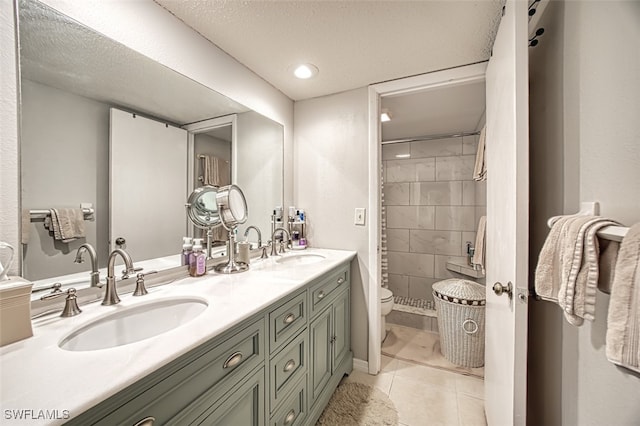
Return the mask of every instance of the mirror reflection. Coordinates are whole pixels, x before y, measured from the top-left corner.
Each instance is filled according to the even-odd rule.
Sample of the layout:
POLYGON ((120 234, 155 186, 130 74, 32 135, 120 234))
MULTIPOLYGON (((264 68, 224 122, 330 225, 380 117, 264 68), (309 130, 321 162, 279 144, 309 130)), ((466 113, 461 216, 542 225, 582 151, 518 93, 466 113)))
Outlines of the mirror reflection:
MULTIPOLYGON (((76 22, 53 9, 34 0, 19 0, 21 90, 21 154, 23 227, 23 276, 44 286, 70 275, 77 276, 74 287, 81 287, 84 278, 88 287, 91 267, 88 263, 74 263, 75 253, 82 244, 89 243, 95 247, 99 267, 104 269, 109 252, 120 243, 130 252, 135 263, 159 258, 164 261, 151 267, 157 269, 180 265, 181 240, 185 236, 202 236, 204 232, 189 225, 183 204, 192 190, 220 178, 219 185, 234 183, 242 187, 252 213, 245 224, 269 229, 269 212, 277 205, 282 205, 283 183, 283 131, 282 126, 194 81, 76 22), (48 214, 30 215, 30 211, 47 212, 51 209, 87 209, 93 213, 82 219, 83 233, 66 242, 56 238, 43 226, 48 214), (145 122, 158 134, 173 134, 165 150, 155 143, 158 135, 149 136, 147 129, 127 134, 120 146, 113 137, 123 129, 114 125, 114 115, 121 115, 127 131, 130 124, 145 122), (175 200, 163 205, 171 193, 175 200), (179 166, 164 161, 171 157, 179 166), (129 230, 118 228, 121 224, 129 226, 129 230)), ((226 232, 220 232, 215 239, 224 240, 226 232)), ((211 203, 203 199, 204 208, 211 203)))

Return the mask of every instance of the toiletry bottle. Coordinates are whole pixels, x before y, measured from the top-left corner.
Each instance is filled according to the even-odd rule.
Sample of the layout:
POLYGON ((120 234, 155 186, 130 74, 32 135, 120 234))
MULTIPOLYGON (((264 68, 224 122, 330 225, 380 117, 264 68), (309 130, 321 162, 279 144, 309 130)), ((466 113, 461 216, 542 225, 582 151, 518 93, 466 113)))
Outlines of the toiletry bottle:
POLYGON ((198 277, 206 274, 206 257, 201 244, 203 239, 194 239, 193 250, 191 254, 189 266, 189 271, 190 275, 194 277, 198 277))
POLYGON ((181 260, 181 264, 182 266, 189 265, 190 261, 190 256, 192 252, 193 245, 192 240, 190 237, 183 237, 183 242, 181 260))

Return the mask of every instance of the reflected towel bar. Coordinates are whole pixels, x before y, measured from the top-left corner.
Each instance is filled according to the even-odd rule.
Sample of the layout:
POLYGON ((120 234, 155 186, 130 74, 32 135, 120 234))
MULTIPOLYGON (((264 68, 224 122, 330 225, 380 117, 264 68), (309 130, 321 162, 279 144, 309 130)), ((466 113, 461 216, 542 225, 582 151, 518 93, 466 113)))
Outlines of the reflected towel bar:
MULTIPOLYGON (((629 229, 628 227, 614 226, 607 226, 597 232, 597 236, 604 239, 619 242, 621 242, 626 235, 629 229)), ((599 202, 582 202, 580 211, 576 214, 587 215, 599 215, 599 202)), ((555 216, 548 219, 547 223, 550 229, 560 216, 555 216)))
MULTIPOLYGON (((44 219, 50 215, 50 209, 32 209, 28 211, 32 220, 36 219, 44 219)), ((93 220, 93 216, 95 212, 94 208, 90 207, 83 207, 82 209, 84 216, 84 220, 93 220)))

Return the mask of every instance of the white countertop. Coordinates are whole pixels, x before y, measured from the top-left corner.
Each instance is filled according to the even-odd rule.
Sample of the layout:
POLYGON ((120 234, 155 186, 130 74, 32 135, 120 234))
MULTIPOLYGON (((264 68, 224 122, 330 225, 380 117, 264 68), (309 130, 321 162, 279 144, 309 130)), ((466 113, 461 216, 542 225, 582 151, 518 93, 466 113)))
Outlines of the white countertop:
POLYGON ((61 318, 56 314, 33 320, 33 337, 0 348, 1 390, 1 424, 42 425, 64 424, 64 413, 69 412, 71 418, 76 416, 235 325, 255 314, 335 267, 354 258, 356 252, 310 248, 303 251, 289 251, 285 256, 304 254, 320 254, 326 258, 313 264, 287 266, 276 264, 274 258, 252 260, 250 271, 238 274, 222 275, 211 272, 204 277, 182 279, 166 285, 151 288, 146 296, 134 297, 130 294, 121 295, 121 304, 103 307, 99 302, 81 305, 82 314, 69 318, 61 318), (92 351, 76 352, 59 349, 58 342, 72 331, 92 321, 128 307, 159 300, 187 296, 206 299, 208 306, 201 314, 187 323, 157 336, 122 346, 92 351), (60 414, 58 419, 36 419, 45 415, 42 410, 60 414), (19 412, 30 417, 21 420, 15 419, 19 412))

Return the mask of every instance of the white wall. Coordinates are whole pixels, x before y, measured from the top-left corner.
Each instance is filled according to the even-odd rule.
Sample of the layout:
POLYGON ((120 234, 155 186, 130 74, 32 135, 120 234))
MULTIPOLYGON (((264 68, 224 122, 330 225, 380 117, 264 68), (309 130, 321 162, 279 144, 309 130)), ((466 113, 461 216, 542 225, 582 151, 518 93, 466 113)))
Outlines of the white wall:
POLYGON ((367 360, 368 333, 366 296, 370 273, 376 273, 369 270, 368 226, 378 226, 367 216, 367 226, 354 226, 354 208, 368 206, 368 92, 366 87, 329 96, 296 102, 294 110, 295 123, 294 180, 294 193, 297 207, 306 210, 308 224, 308 241, 310 246, 355 250, 359 253, 352 265, 351 308, 352 327, 351 332, 354 358, 367 360))
MULTIPOLYGON (((285 206, 293 199, 292 175, 293 125, 293 102, 254 73, 198 34, 151 0, 126 1, 112 0, 73 2, 62 0, 46 0, 47 4, 105 35, 211 88, 284 125, 285 157, 285 206)), ((0 127, 2 162, 2 179, 0 183, 1 215, 1 238, 18 246, 19 198, 19 182, 17 120, 18 109, 15 70, 15 40, 13 16, 13 7, 0 7, 1 19, 0 38, 2 50, 1 57, 2 123, 0 127)), ((11 273, 16 273, 19 269, 17 264, 11 273)))
MULTIPOLYGON (((18 133, 18 107, 17 103, 18 93, 16 66, 17 61, 16 54, 14 10, 5 3, 0 9, 0 165, 0 240, 7 242, 16 248, 20 247, 19 242, 18 226, 20 206, 19 181, 19 156, 18 133)), ((8 275, 16 275, 20 270, 20 261, 15 259, 8 275)))
POLYGON ((81 203, 91 203, 95 210, 95 221, 85 221, 86 237, 67 244, 55 241, 44 227, 42 221, 32 221, 29 230, 29 244, 23 249, 24 276, 33 280, 85 271, 89 268, 88 263, 80 264, 73 263, 73 256, 80 245, 87 241, 96 248, 101 267, 105 267, 108 254, 109 208, 109 105, 24 79, 21 89, 22 105, 21 151, 22 163, 22 209, 47 209, 57 207, 79 207, 81 203))
MULTIPOLYGON (((567 214, 577 212, 580 201, 600 201, 602 215, 630 224, 640 222, 640 100, 640 2, 583 2, 569 1, 551 4, 546 13, 557 14, 556 19, 549 19, 539 46, 550 43, 549 49, 557 50, 541 58, 546 62, 536 80, 532 79, 532 89, 545 91, 547 100, 531 110, 531 114, 545 114, 544 108, 549 106, 558 112, 538 124, 549 129, 548 133, 532 133, 532 150, 545 153, 538 161, 546 161, 544 172, 540 167, 531 180, 537 190, 531 203, 539 221, 531 224, 534 235, 546 232, 540 210, 567 214), (545 180, 548 173, 559 178, 555 181, 545 180), (548 81, 536 86, 542 74, 548 81)), ((594 425, 637 425, 640 418, 640 376, 609 363, 605 356, 606 317, 609 297, 599 292, 596 304, 596 321, 578 328, 568 325, 559 314, 559 308, 545 302, 536 302, 532 312, 529 348, 530 358, 538 358, 529 389, 535 400, 530 410, 537 411, 535 420, 530 417, 531 424, 594 425)))

